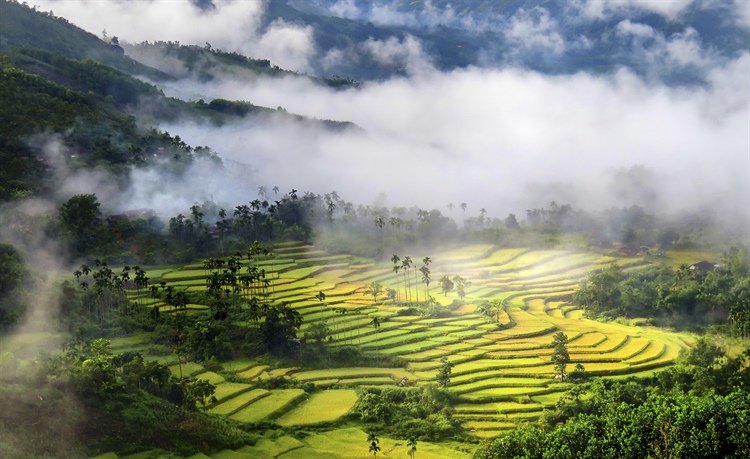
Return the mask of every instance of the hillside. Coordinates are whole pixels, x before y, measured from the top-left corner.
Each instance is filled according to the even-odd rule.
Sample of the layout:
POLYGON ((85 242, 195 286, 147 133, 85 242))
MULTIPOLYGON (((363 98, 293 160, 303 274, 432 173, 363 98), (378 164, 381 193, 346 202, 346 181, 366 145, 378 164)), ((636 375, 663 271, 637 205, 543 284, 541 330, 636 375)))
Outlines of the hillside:
POLYGON ((52 12, 40 12, 12 1, 4 0, 0 2, 0 51, 6 51, 18 48, 33 48, 42 49, 77 60, 92 59, 131 74, 139 75, 156 80, 167 80, 172 78, 167 74, 146 66, 125 55, 123 49, 114 43, 106 43, 94 35, 77 28, 66 19, 54 16, 52 12))
MULTIPOLYGON (((0 135, 0 201, 31 196, 44 196, 56 189, 63 175, 81 168, 101 167, 116 173, 126 182, 127 167, 145 167, 158 151, 161 158, 170 158, 175 149, 191 152, 193 148, 176 138, 156 132, 160 122, 192 121, 213 123, 218 126, 233 120, 248 118, 259 124, 274 120, 291 123, 306 123, 335 131, 355 127, 352 123, 311 119, 244 101, 217 100, 189 102, 167 97, 157 87, 138 78, 145 77, 152 81, 174 80, 173 76, 142 64, 124 55, 122 47, 106 43, 65 20, 10 1, 1 1, 0 6, 0 54, 2 69, 0 119, 5 127, 0 135), (50 149, 48 145, 60 143, 63 148, 50 149)), ((277 68, 272 69, 266 61, 256 61, 237 54, 205 51, 218 64, 274 74, 295 75, 277 68)), ((174 49, 187 64, 205 52, 199 48, 178 46, 174 49)), ((352 82, 320 79, 324 85, 338 86, 352 82)), ((196 70, 196 74, 208 74, 204 68, 196 70)))

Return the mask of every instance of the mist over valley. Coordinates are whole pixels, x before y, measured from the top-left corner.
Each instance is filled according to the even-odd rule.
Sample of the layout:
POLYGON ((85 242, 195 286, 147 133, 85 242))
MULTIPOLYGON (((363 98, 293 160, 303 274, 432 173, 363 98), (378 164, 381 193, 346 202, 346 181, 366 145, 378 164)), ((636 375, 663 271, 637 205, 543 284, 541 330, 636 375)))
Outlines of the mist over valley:
POLYGON ((73 458, 378 457, 490 458, 613 457, 740 458, 750 455, 746 420, 750 409, 750 3, 744 0, 399 1, 395 0, 37 0, 0 2, 0 456, 73 458))

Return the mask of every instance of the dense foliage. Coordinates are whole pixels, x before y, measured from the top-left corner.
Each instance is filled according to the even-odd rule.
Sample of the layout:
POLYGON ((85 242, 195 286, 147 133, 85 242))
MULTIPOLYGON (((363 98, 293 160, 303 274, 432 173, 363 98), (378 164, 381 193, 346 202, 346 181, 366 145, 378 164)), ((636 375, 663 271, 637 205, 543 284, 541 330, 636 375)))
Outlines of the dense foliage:
POLYGON ((24 290, 24 285, 28 285, 30 280, 28 271, 18 250, 10 244, 0 243, 0 330, 10 325, 15 323, 22 318, 26 308, 24 290))
POLYGON ((424 387, 376 388, 363 389, 353 410, 356 416, 370 428, 400 438, 415 438, 420 440, 454 438, 464 438, 460 425, 462 421, 452 417, 453 410, 451 406, 452 398, 448 392, 434 385, 429 385, 424 387))
POLYGON ((703 325, 729 321, 735 334, 746 337, 750 329, 750 261, 743 249, 733 248, 725 254, 723 264, 719 265, 714 262, 690 265, 684 264, 676 271, 666 267, 654 267, 626 272, 616 264, 590 274, 572 298, 586 309, 587 314, 594 317, 603 316, 650 317, 661 323, 703 325))
POLYGON ((546 458, 639 458, 652 457, 689 458, 745 458, 750 452, 750 429, 747 422, 750 411, 750 349, 737 358, 730 358, 716 346, 702 339, 679 365, 658 373, 649 380, 632 379, 624 381, 598 379, 589 384, 578 384, 559 402, 554 412, 549 412, 536 424, 525 424, 480 448, 474 455, 475 459, 546 458))
POLYGON ((168 367, 153 361, 145 361, 138 353, 113 354, 107 340, 98 339, 87 347, 72 345, 63 353, 40 358, 36 366, 16 370, 8 365, 9 357, 5 357, 0 387, 0 406, 10 409, 16 416, 0 419, 7 441, 0 442, 0 454, 4 457, 90 457, 113 449, 124 453, 140 451, 145 447, 169 450, 183 455, 237 447, 255 442, 255 437, 240 430, 222 418, 210 416, 197 409, 213 391, 213 386, 202 380, 190 383, 174 379, 168 367), (35 435, 21 431, 35 421, 44 423, 38 431, 54 438, 37 440, 35 435), (23 401, 21 406, 12 406, 13 402, 23 401), (32 393, 37 395, 32 399, 26 396, 32 393))

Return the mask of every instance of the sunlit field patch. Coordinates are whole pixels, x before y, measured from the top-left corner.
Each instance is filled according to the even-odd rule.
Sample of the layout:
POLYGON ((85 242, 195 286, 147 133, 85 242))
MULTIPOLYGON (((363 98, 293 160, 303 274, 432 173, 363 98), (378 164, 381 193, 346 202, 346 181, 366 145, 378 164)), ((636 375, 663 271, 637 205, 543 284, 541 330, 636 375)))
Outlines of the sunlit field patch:
POLYGON ((343 368, 316 370, 301 371, 293 373, 291 376, 300 381, 311 381, 336 378, 335 379, 354 378, 383 376, 389 376, 395 381, 399 381, 406 376, 411 380, 417 379, 414 374, 401 368, 385 368, 363 367, 351 367, 349 368, 343 368))
POLYGON ((270 368, 268 365, 258 365, 260 366, 255 366, 238 373, 239 376, 249 379, 253 379, 259 376, 263 372, 270 368))
POLYGON ((306 446, 301 441, 289 436, 284 436, 271 440, 262 437, 254 446, 245 446, 235 451, 238 454, 237 459, 273 459, 285 453, 306 446))
POLYGON ((353 390, 324 390, 313 394, 305 401, 279 418, 276 423, 285 426, 314 424, 334 421, 347 413, 353 407, 357 400, 357 393, 353 390))
POLYGON ((268 417, 281 410, 301 397, 306 393, 301 389, 281 389, 271 391, 267 396, 260 398, 229 417, 236 421, 249 423, 258 421, 268 417))
MULTIPOLYGON (((219 403, 209 410, 214 414, 223 415, 230 415, 238 411, 253 402, 268 395, 269 391, 257 388, 226 399, 226 401, 219 403)), ((217 399, 220 396, 219 389, 222 385, 218 385, 217 388, 217 399)), ((237 394, 236 390, 232 395, 237 394)))
POLYGON ((199 374, 205 372, 204 367, 197 363, 189 362, 170 366, 170 370, 172 375, 179 378, 180 376, 185 377, 194 376, 199 374))

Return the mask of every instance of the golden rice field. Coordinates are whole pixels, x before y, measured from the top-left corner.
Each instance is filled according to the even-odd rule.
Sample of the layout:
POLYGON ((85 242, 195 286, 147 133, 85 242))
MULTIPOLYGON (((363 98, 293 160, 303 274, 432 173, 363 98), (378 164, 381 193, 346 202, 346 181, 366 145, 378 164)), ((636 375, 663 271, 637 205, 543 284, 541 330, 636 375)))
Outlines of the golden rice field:
MULTIPOLYGON (((441 305, 454 305, 450 317, 432 318, 398 313, 408 307, 408 298, 424 300, 427 290, 414 266, 406 276, 403 271, 395 272, 390 261, 377 262, 345 255, 330 256, 312 245, 288 243, 275 247, 273 258, 260 261, 271 282, 266 292, 273 301, 287 301, 304 317, 303 334, 310 325, 324 321, 330 329, 333 346, 357 345, 369 353, 400 357, 405 363, 405 368, 344 368, 317 370, 270 367, 250 360, 229 362, 224 367, 251 381, 280 376, 318 385, 323 390, 308 396, 299 389, 269 390, 252 389, 252 385, 225 382, 219 374, 206 372, 200 365, 191 362, 182 366, 183 375, 207 379, 217 384, 217 401, 209 410, 241 422, 272 421, 285 426, 325 424, 333 425, 350 411, 356 401, 355 388, 365 386, 396 386, 406 377, 409 385, 433 384, 443 357, 454 363, 449 389, 459 397, 456 415, 464 421, 465 428, 480 437, 491 437, 522 422, 535 419, 553 406, 569 387, 568 382, 554 382, 555 371, 550 361, 552 336, 560 330, 569 336, 570 368, 580 362, 589 374, 608 377, 644 376, 674 363, 680 352, 691 345, 691 337, 652 327, 638 327, 588 320, 569 299, 579 282, 588 272, 614 262, 636 269, 649 263, 641 258, 619 259, 595 252, 562 250, 498 249, 490 245, 474 245, 441 253, 409 254, 419 268, 424 255, 432 258, 429 292, 441 305), (443 275, 459 275, 470 281, 463 304, 453 291, 444 296, 438 281, 443 275), (398 292, 400 302, 364 294, 368 284, 375 281, 398 292), (502 306, 489 318, 477 313, 476 302, 487 299, 502 306), (327 296, 322 304, 316 297, 319 291, 327 296), (374 316, 381 322, 377 329, 371 325, 374 316)), ((289 438, 285 443, 259 444, 246 451, 228 452, 212 457, 357 457, 343 454, 345 441, 319 433, 302 441, 289 438)), ((201 264, 160 270, 156 280, 181 288, 200 289, 206 273, 201 264)), ((113 348, 138 348, 143 340, 113 340, 113 348)), ((392 451, 379 454, 383 457, 403 457, 407 452, 394 441, 392 451)), ((420 450, 419 457, 467 457, 444 455, 420 450)), ((689 255, 671 255, 670 263, 691 259, 689 255)), ((175 365, 170 368, 176 374, 180 369, 175 365)))

